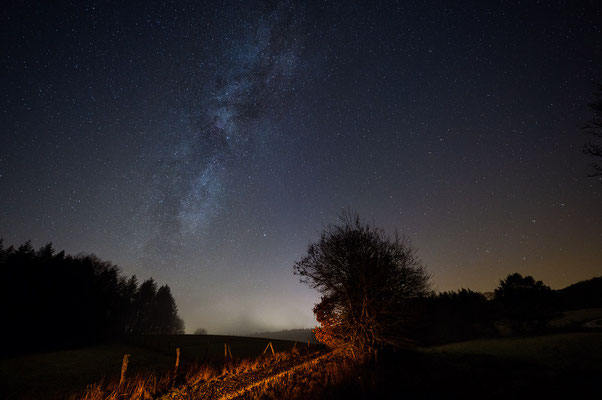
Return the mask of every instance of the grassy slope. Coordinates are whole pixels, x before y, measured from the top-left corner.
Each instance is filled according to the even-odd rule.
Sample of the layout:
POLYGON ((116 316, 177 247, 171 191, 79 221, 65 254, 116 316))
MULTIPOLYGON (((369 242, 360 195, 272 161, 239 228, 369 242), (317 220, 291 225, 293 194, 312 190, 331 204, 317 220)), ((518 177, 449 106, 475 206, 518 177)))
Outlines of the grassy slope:
POLYGON ((275 351, 288 351, 293 347, 294 342, 283 340, 277 340, 262 338, 234 336, 210 335, 156 335, 152 336, 145 336, 135 337, 131 339, 131 343, 140 345, 146 348, 153 349, 169 354, 174 354, 175 348, 180 347, 182 352, 182 356, 187 358, 192 361, 222 361, 224 358, 224 344, 228 344, 233 357, 238 358, 253 358, 261 354, 265 349, 267 344, 271 342, 275 351))
POLYGON ((72 391, 84 389, 87 385, 103 379, 118 379, 120 372, 123 354, 128 353, 132 355, 128 371, 129 377, 143 370, 165 371, 173 365, 175 359, 164 354, 138 347, 119 344, 113 344, 72 350, 35 354, 0 360, 0 397, 12 398, 51 399, 72 391))
POLYGON ((522 362, 560 371, 570 371, 581 370, 602 372, 602 333, 595 333, 570 333, 531 337, 522 337, 468 341, 455 343, 429 348, 426 352, 453 355, 470 355, 489 356, 508 361, 522 362))
POLYGON ((382 354, 377 364, 358 367, 356 371, 337 384, 321 389, 320 397, 335 399, 397 399, 401 398, 450 399, 488 399, 547 398, 586 398, 590 392, 599 392, 591 398, 598 398, 600 393, 599 381, 602 374, 602 333, 571 333, 545 336, 467 341, 429 348, 382 354))
POLYGON ((303 328, 299 329, 295 329, 279 331, 272 331, 255 333, 248 336, 252 337, 263 338, 268 338, 278 340, 285 340, 296 341, 307 344, 308 339, 312 343, 317 343, 317 342, 311 328, 303 328))
POLYGON ((549 326, 556 328, 562 328, 579 326, 588 321, 597 319, 602 318, 602 308, 592 308, 588 309, 583 309, 567 311, 564 312, 560 315, 549 322, 549 326))
MULTIPOLYGON (((48 399, 57 398, 65 394, 83 390, 89 384, 95 383, 103 379, 119 379, 123 354, 127 353, 131 354, 128 376, 133 376, 139 372, 148 371, 163 373, 173 368, 175 361, 175 345, 182 348, 182 367, 186 368, 186 363, 197 361, 209 361, 224 360, 224 343, 230 343, 231 352, 235 358, 253 358, 262 353, 270 339, 209 335, 171 335, 141 338, 135 344, 114 344, 64 351, 35 354, 0 360, 0 398, 13 398, 48 399)), ((291 350, 293 342, 272 340, 275 351, 291 350)))

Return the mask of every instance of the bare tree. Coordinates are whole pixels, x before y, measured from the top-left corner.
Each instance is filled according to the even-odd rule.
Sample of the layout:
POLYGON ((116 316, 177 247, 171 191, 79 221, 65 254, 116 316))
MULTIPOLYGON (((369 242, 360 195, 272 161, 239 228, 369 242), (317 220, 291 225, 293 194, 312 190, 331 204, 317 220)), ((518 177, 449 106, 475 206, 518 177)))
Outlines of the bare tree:
MULTIPOLYGON (((588 105, 593 112, 593 117, 583 128, 587 133, 591 135, 599 141, 602 141, 602 84, 599 84, 597 92, 595 94, 596 99, 588 105)), ((591 164, 592 170, 588 176, 598 178, 602 184, 602 144, 598 143, 590 142, 584 145, 583 152, 588 155, 594 158, 594 160, 591 164)))
POLYGON ((427 294, 430 287, 429 278, 408 239, 396 234, 391 237, 381 229, 363 222, 356 213, 347 212, 340 217, 340 224, 325 227, 318 242, 310 245, 306 255, 294 265, 294 273, 301 277, 301 281, 318 290, 322 295, 321 301, 313 308, 320 325, 314 331, 318 340, 332 347, 349 347, 362 354, 369 354, 384 345, 398 345, 408 340, 408 333, 412 325, 412 301, 427 294))

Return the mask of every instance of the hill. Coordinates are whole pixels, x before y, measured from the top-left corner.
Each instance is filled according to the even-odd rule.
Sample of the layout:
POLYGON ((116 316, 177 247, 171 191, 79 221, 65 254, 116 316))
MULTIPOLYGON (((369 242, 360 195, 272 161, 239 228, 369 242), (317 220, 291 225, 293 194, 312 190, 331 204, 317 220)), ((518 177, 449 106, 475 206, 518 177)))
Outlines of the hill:
POLYGON ((301 342, 306 343, 309 339, 310 343, 318 343, 313 333, 311 328, 304 328, 302 329, 296 329, 277 331, 268 332, 264 332, 254 333, 247 336, 251 337, 264 338, 278 340, 285 340, 301 342))
POLYGON ((567 287, 556 291, 556 293, 559 305, 563 310, 569 310, 591 308, 602 307, 602 276, 598 276, 584 281, 578 282, 567 287))

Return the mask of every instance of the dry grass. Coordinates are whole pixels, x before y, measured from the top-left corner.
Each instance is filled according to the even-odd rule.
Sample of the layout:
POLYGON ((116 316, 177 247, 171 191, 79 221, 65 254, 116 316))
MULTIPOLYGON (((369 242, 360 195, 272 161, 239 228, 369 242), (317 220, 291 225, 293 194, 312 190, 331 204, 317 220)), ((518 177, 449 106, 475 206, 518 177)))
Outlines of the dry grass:
POLYGON ((123 354, 131 354, 130 362, 127 372, 128 384, 139 380, 139 386, 150 386, 149 380, 152 375, 159 381, 167 379, 170 383, 164 388, 159 382, 146 392, 162 394, 166 390, 183 385, 187 382, 203 382, 215 376, 253 370, 255 361, 265 363, 267 359, 280 357, 279 352, 292 352, 314 350, 322 347, 312 344, 310 349, 303 343, 295 343, 291 341, 226 336, 196 335, 148 335, 129 339, 127 343, 116 342, 96 346, 52 352, 24 355, 0 360, 0 399, 15 400, 42 400, 67 399, 75 392, 81 399, 89 392, 89 398, 105 398, 115 391, 115 379, 118 382, 123 354), (180 372, 177 376, 168 376, 173 371, 175 360, 175 350, 181 347, 180 372), (231 349, 231 353, 237 361, 224 364, 224 346, 226 342, 231 349), (272 342, 277 357, 272 356, 271 349, 267 351, 266 356, 256 360, 257 356, 263 353, 268 342, 272 342))
POLYGON ((290 370, 274 376, 257 386, 244 397, 250 399, 310 399, 321 398, 324 394, 324 390, 330 386, 338 385, 348 380, 355 375, 354 372, 362 362, 354 360, 348 355, 340 353, 336 354, 332 353, 311 361, 290 370))
POLYGON ((147 374, 141 374, 127 380, 121 385, 117 382, 111 382, 105 385, 103 381, 98 383, 91 385, 82 393, 75 394, 70 397, 71 400, 123 400, 127 399, 135 400, 152 399, 162 392, 168 391, 174 379, 168 375, 159 377, 149 373, 147 374))
POLYGON ((191 367, 185 375, 185 380, 188 384, 193 385, 197 385, 202 382, 206 381, 213 378, 213 377, 217 376, 217 371, 214 366, 207 364, 197 364, 191 367))
POLYGON ((230 360, 220 365, 206 363, 189 365, 186 371, 178 374, 170 373, 159 375, 150 372, 142 373, 127 379, 120 385, 118 380, 108 381, 102 380, 97 383, 88 386, 83 392, 74 394, 68 398, 72 400, 142 400, 158 398, 172 391, 183 392, 189 392, 193 388, 213 380, 219 385, 218 380, 224 379, 224 377, 245 374, 277 364, 289 361, 293 358, 298 357, 300 353, 296 352, 279 352, 274 355, 269 355, 251 359, 230 360))

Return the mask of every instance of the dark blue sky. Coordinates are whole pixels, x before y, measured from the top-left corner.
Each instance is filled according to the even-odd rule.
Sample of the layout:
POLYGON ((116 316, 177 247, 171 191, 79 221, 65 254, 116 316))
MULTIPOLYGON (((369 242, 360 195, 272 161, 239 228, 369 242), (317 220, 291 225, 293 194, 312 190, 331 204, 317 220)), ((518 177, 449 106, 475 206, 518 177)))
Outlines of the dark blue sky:
POLYGON ((240 333, 313 325, 312 307, 318 295, 298 283, 291 269, 324 224, 336 221, 336 214, 348 206, 392 232, 395 228, 410 237, 432 276, 437 291, 467 287, 488 292, 510 271, 531 274, 556 288, 602 273, 602 184, 586 176, 588 160, 580 150, 587 138, 577 127, 593 116, 587 106, 602 75, 602 11, 597 2, 369 2, 162 2, 14 2, 2 11, 2 77, 0 159, 0 235, 8 245, 31 239, 36 247, 49 242, 71 253, 92 252, 142 279, 151 276, 172 288, 189 332, 201 326, 213 333, 240 333))

